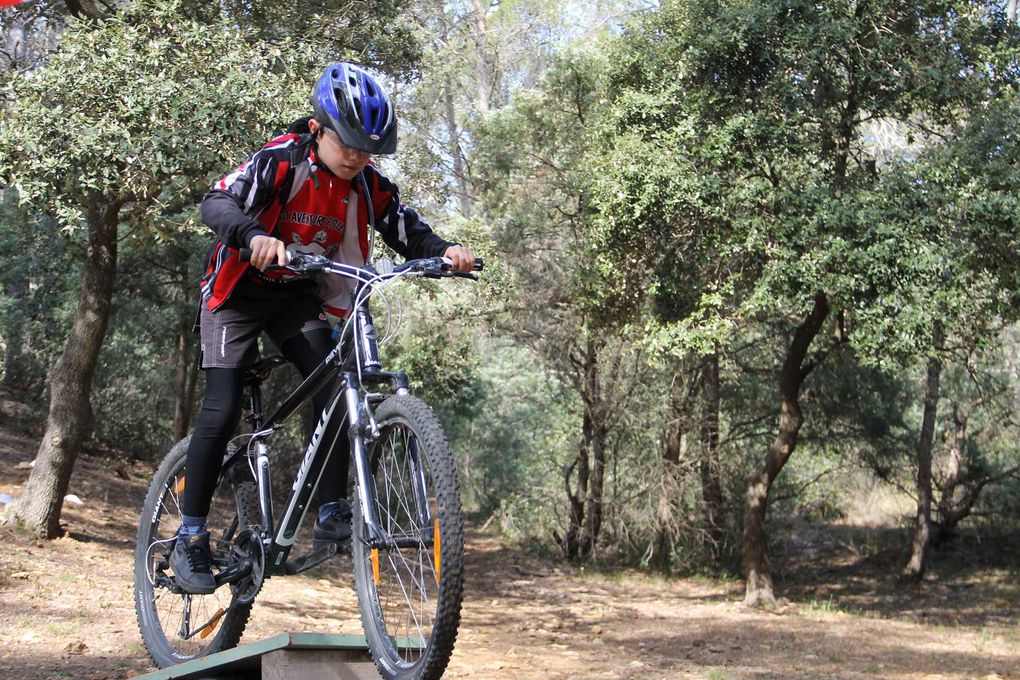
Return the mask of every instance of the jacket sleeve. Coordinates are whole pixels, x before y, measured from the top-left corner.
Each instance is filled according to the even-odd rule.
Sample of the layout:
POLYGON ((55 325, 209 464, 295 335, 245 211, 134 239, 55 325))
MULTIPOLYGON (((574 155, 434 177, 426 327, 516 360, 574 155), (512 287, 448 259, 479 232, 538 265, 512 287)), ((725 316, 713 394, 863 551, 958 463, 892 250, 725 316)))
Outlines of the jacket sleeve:
POLYGON ((277 197, 286 176, 289 163, 281 159, 279 153, 273 151, 275 140, 260 150, 234 171, 216 182, 212 190, 206 194, 201 203, 201 214, 203 222, 213 230, 224 245, 234 249, 248 246, 255 235, 267 235, 267 228, 255 218, 277 197))
POLYGON ((398 188, 371 165, 364 170, 369 184, 376 221, 376 228, 387 244, 396 252, 406 259, 441 256, 448 247, 457 244, 445 240, 435 233, 427 223, 422 220, 414 210, 401 204, 398 188))

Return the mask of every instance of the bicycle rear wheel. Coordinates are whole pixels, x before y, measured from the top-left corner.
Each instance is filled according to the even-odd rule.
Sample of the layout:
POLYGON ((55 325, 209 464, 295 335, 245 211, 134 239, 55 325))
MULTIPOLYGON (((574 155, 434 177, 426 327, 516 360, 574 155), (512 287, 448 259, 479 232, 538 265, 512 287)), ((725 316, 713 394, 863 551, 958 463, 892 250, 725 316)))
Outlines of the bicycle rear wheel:
MULTIPOLYGON (((236 602, 229 586, 223 586, 210 595, 188 595, 177 589, 167 563, 181 519, 180 499, 186 482, 184 465, 190 436, 174 445, 156 472, 143 506, 136 546, 134 582, 136 615, 145 646, 157 667, 165 667, 233 647, 240 639, 250 614, 251 604, 244 605, 236 602)), ((246 469, 235 475, 224 469, 213 497, 209 515, 210 544, 214 563, 221 569, 230 562, 231 545, 240 533, 249 528, 259 515, 254 482, 246 469)))
POLYGON ((364 630, 375 664, 385 679, 435 680, 443 675, 456 640, 463 590, 463 521, 455 464, 446 437, 432 410, 423 401, 406 395, 387 398, 374 412, 381 435, 370 446, 367 454, 374 481, 374 505, 382 535, 373 546, 360 501, 364 491, 358 488, 354 505, 354 539, 352 543, 356 587, 364 630))

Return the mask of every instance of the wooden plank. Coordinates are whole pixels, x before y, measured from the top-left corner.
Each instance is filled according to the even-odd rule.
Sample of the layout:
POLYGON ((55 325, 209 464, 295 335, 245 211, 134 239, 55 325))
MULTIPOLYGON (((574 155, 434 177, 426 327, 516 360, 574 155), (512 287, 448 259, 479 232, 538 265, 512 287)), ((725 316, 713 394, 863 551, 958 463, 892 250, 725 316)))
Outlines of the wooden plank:
POLYGON ((331 650, 343 656, 339 663, 371 661, 364 637, 360 636, 313 633, 282 633, 275 636, 180 664, 138 677, 137 680, 198 680, 220 676, 232 678, 250 678, 257 680, 261 677, 262 656, 277 650, 331 650))
POLYGON ((372 661, 354 661, 349 660, 350 652, 330 649, 282 649, 267 653, 262 658, 262 669, 261 680, 378 680, 379 675, 372 661))

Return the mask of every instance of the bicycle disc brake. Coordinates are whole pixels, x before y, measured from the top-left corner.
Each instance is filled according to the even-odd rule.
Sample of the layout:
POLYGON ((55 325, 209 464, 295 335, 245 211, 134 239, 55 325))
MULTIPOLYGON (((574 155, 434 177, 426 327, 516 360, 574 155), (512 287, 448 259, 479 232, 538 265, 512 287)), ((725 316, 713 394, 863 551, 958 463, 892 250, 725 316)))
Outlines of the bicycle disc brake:
POLYGON ((236 563, 248 560, 251 565, 250 572, 239 580, 229 585, 233 594, 235 603, 243 605, 251 604, 260 590, 264 582, 265 572, 265 550, 261 539, 257 533, 250 530, 245 530, 239 534, 236 540, 231 547, 231 562, 236 563))

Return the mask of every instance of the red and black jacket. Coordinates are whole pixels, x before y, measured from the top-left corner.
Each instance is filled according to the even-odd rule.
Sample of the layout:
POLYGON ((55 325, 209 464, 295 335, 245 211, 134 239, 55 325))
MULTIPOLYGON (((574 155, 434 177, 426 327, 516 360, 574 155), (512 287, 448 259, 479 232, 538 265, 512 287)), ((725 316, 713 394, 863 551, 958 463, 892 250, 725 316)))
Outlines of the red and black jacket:
MULTIPOLYGON (((362 265, 368 255, 368 205, 372 208, 376 229, 391 248, 405 258, 429 257, 443 254, 452 243, 441 238, 411 209, 400 204, 398 188, 370 164, 363 172, 365 184, 358 178, 345 180, 334 175, 316 159, 312 134, 288 134, 272 140, 234 171, 217 182, 201 203, 202 220, 216 233, 218 240, 210 250, 207 270, 202 282, 203 300, 213 311, 226 301, 242 276, 248 275, 268 285, 285 286, 291 277, 279 273, 264 274, 238 259, 238 249, 249 246, 254 235, 271 235, 284 241, 288 248, 301 252, 317 252, 354 265, 362 265), (356 224, 357 238, 346 232, 356 224), (357 213, 348 215, 348 207, 356 206, 357 213), (369 196, 363 196, 366 184, 369 196)), ((342 315, 346 307, 324 299, 328 311, 342 315)))

